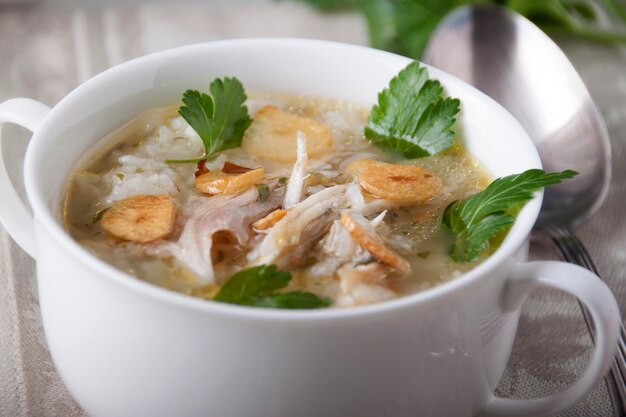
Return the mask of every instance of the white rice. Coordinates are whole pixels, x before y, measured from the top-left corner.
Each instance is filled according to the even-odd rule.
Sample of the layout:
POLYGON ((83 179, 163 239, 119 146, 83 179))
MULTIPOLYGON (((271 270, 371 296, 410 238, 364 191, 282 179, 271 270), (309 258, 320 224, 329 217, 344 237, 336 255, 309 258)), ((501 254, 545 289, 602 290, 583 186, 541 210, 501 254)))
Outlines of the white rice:
POLYGON ((174 196, 184 190, 191 190, 193 175, 189 175, 190 171, 196 168, 191 164, 170 164, 163 162, 167 159, 188 159, 197 157, 202 154, 204 148, 201 139, 183 118, 179 116, 166 121, 154 129, 153 133, 131 150, 132 154, 124 154, 118 157, 119 167, 112 171, 109 177, 112 192, 105 198, 105 202, 109 203, 138 195, 158 195, 167 194, 174 196))

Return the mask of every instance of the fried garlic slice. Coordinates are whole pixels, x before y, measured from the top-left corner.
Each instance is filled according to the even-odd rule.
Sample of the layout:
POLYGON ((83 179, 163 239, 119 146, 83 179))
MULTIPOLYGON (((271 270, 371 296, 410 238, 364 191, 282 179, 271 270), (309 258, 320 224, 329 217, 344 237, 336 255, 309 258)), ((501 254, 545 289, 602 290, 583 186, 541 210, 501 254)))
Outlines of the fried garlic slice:
POLYGON ((243 191, 261 182, 264 176, 264 169, 261 167, 239 174, 230 174, 219 171, 213 171, 202 174, 195 179, 196 190, 200 192, 213 195, 216 194, 231 194, 243 191))
POLYGON ((266 106, 257 112, 251 124, 245 133, 242 143, 243 150, 250 154, 263 159, 280 162, 294 162, 297 157, 297 131, 302 132, 307 139, 306 148, 307 153, 310 158, 316 158, 324 154, 333 144, 331 133, 327 127, 313 119, 290 113, 279 109, 273 106, 266 106))
POLYGON ((254 229, 261 230, 266 230, 270 228, 280 220, 287 214, 287 210, 282 209, 278 209, 273 211, 263 218, 256 221, 252 225, 254 229))
POLYGON ((385 246, 376 232, 364 217, 356 213, 352 213, 344 212, 340 219, 340 223, 348 232, 353 239, 364 249, 370 253, 382 263, 404 273, 410 272, 411 267, 408 261, 391 249, 385 246))
POLYGON ((173 200, 167 195, 141 195, 124 199, 115 203, 102 217, 100 224, 105 231, 117 238, 138 243, 145 243, 168 237, 174 229, 176 212, 176 206, 173 200))
POLYGON ((370 159, 361 159, 350 164, 347 168, 348 172, 355 176, 360 186, 375 197, 388 200, 406 202, 421 202, 426 201, 441 193, 443 189, 442 181, 436 176, 423 168, 412 165, 391 164, 370 159))

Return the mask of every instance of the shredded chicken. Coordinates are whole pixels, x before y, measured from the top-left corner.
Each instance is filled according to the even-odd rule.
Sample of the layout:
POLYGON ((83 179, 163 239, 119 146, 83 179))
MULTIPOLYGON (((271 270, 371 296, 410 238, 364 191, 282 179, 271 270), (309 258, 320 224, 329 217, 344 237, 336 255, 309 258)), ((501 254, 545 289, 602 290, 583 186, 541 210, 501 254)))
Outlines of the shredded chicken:
MULTIPOLYGON (((340 221, 335 220, 326 236, 319 242, 320 250, 323 255, 322 260, 313 265, 309 270, 309 275, 313 277, 322 277, 334 275, 339 267, 348 263, 357 264, 363 263, 373 259, 372 255, 364 249, 353 239, 345 228, 341 225, 340 221)), ((371 221, 370 224, 374 229, 382 224, 386 210, 371 221)))
POLYGON ((300 243, 305 227, 322 216, 329 210, 343 208, 348 203, 345 193, 346 185, 337 185, 323 190, 310 196, 303 201, 290 208, 282 219, 277 222, 257 247, 248 254, 248 260, 254 264, 269 264, 274 263, 287 251, 300 243))
POLYGON ((304 266, 314 253, 314 249, 321 239, 328 231, 330 225, 336 217, 336 213, 330 210, 321 216, 313 220, 305 226, 301 233, 299 243, 291 251, 285 252, 278 258, 276 262, 279 267, 284 269, 297 268, 304 266))
POLYGON ((361 210, 365 204, 365 200, 363 195, 361 191, 361 188, 355 180, 349 184, 346 191, 348 199, 352 208, 361 210))
POLYGON ((228 239, 224 239, 224 233, 219 234, 221 241, 241 247, 245 246, 249 239, 252 222, 264 216, 279 206, 282 199, 282 193, 279 188, 275 189, 268 200, 262 203, 258 201, 258 192, 252 188, 235 197, 219 196, 207 198, 203 205, 198 207, 187 221, 177 242, 163 242, 145 246, 146 253, 160 257, 174 257, 177 262, 195 274, 198 278, 200 284, 210 284, 216 281, 212 255, 214 237, 220 232, 227 232, 228 239))
POLYGON ((375 229, 376 228, 382 224, 383 224, 384 218, 386 216, 387 212, 387 210, 384 210, 384 211, 377 215, 377 217, 376 217, 370 221, 371 227, 372 225, 375 229))
POLYGON ((338 220, 335 220, 332 225, 328 233, 320 243, 323 254, 332 256, 345 263, 353 258, 360 247, 350 236, 344 227, 340 224, 338 220))
POLYGON ((304 182, 307 171, 308 158, 306 144, 306 137, 304 133, 298 130, 297 133, 297 158, 293 168, 291 176, 287 185, 287 189, 285 194, 284 207, 286 209, 290 208, 299 203, 302 197, 304 186, 304 182))
POLYGON ((322 259, 309 268, 308 275, 317 278, 334 276, 340 266, 350 262, 357 263, 366 261, 373 258, 371 255, 357 244, 351 237, 344 227, 340 224, 338 220, 335 220, 326 235, 319 243, 322 259))

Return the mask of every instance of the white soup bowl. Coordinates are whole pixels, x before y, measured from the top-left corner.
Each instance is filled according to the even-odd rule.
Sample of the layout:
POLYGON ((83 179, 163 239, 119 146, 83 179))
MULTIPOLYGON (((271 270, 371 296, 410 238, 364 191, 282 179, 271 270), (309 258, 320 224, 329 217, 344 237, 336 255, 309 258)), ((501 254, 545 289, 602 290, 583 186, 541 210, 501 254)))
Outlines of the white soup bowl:
MULTIPOLYGON (((541 193, 523 209, 501 247, 483 263, 449 283, 395 300, 358 308, 309 311, 284 311, 242 307, 205 301, 161 289, 127 275, 95 257, 69 236, 62 226, 62 202, 65 185, 77 161, 102 137, 143 111, 176 103, 187 88, 205 90, 214 77, 237 76, 249 91, 289 93, 348 100, 370 107, 391 78, 411 61, 407 58, 367 48, 320 41, 291 39, 246 39, 193 45, 153 54, 117 66, 97 75, 70 93, 53 108, 28 99, 13 99, 0 104, 0 121, 21 124, 34 132, 25 159, 24 180, 33 215, 21 203, 0 161, 0 185, 3 195, 0 216, 3 225, 26 252, 36 258, 39 295, 44 328, 52 358, 70 392, 90 415, 105 417, 127 416, 300 417, 506 416, 541 416, 556 412, 578 400, 605 375, 615 349, 620 315, 612 294, 603 282, 583 268, 557 262, 526 262, 528 237, 541 207, 541 193), (598 333, 589 365, 579 380, 551 397, 529 400, 494 398, 493 391, 504 371, 512 346, 522 303, 536 287, 554 287, 575 295, 589 309, 598 333)), ((468 150, 495 178, 542 166, 535 147, 518 122, 497 103, 467 84, 430 66, 430 75, 440 80, 449 94, 463 101, 459 127, 468 150)))

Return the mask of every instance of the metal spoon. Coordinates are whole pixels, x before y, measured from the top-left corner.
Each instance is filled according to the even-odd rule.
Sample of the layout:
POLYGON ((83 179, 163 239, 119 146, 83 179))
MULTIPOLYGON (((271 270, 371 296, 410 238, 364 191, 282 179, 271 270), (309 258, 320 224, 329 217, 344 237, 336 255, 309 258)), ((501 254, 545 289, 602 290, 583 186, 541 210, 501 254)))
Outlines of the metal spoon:
MULTIPOLYGON (((611 158, 609 136, 604 122, 579 76, 564 54, 552 40, 527 19, 503 7, 494 5, 475 5, 456 9, 441 22, 433 34, 424 54, 423 61, 455 75, 478 88, 507 108, 524 126, 537 146, 546 171, 577 170, 580 174, 572 180, 546 190, 541 213, 536 227, 546 232, 560 249, 566 261, 586 267, 599 275, 590 255, 571 229, 591 216, 604 200, 610 184, 611 158)), ((624 417, 626 408, 626 333, 622 326, 618 352, 606 382, 616 415, 624 417)), ((593 338, 594 333, 593 324, 584 314, 593 338)))

